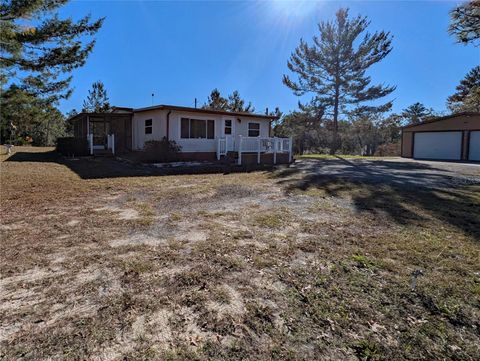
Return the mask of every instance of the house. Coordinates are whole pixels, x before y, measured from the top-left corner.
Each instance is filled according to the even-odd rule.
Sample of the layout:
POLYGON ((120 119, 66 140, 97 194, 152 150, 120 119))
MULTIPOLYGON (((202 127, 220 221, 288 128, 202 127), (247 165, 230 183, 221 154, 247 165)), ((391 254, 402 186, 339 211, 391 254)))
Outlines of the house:
POLYGON ((435 118, 418 124, 414 124, 404 127, 402 131, 401 156, 408 158, 437 160, 480 161, 480 112, 463 112, 447 116, 435 118))
POLYGON ((137 109, 120 107, 114 107, 110 113, 80 113, 69 119, 73 125, 75 138, 88 140, 89 153, 93 155, 107 152, 115 154, 122 154, 134 152, 141 154, 146 152, 145 142, 166 139, 172 141, 181 147, 177 160, 195 160, 218 161, 226 158, 233 159, 239 164, 288 163, 292 162, 292 140, 288 138, 280 138, 272 137, 271 123, 277 117, 269 115, 194 108, 169 105, 159 105, 137 109))

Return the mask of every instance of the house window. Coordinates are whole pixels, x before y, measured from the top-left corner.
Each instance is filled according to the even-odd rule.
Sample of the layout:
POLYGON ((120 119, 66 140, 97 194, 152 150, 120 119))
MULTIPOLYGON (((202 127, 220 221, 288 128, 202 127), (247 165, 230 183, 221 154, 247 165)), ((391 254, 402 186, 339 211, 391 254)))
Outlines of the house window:
POLYGON ((153 127, 152 124, 152 119, 146 119, 145 122, 145 134, 152 134, 153 127))
POLYGON ((214 130, 215 124, 214 120, 193 119, 187 118, 181 118, 181 138, 188 139, 214 139, 214 130))
POLYGON ((251 137, 258 137, 260 134, 260 124, 258 123, 248 123, 248 136, 251 137))
POLYGON ((232 133, 232 120, 228 119, 226 120, 225 121, 224 134, 227 135, 231 135, 232 133))

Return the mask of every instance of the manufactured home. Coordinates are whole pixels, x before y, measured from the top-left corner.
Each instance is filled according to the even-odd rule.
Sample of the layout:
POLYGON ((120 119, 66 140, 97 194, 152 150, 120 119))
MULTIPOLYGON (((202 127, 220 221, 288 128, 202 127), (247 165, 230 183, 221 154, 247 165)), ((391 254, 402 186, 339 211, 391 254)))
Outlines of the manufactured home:
POLYGON ((91 155, 108 153, 115 154, 136 153, 141 154, 148 151, 145 146, 148 141, 159 141, 163 139, 173 141, 179 146, 178 159, 186 161, 192 160, 219 161, 228 157, 239 164, 288 163, 292 161, 292 139, 272 137, 272 121, 276 120, 276 116, 239 112, 234 112, 167 105, 158 105, 138 109, 119 107, 114 107, 110 113, 80 113, 69 119, 74 128, 74 138, 88 140, 88 151, 91 155))

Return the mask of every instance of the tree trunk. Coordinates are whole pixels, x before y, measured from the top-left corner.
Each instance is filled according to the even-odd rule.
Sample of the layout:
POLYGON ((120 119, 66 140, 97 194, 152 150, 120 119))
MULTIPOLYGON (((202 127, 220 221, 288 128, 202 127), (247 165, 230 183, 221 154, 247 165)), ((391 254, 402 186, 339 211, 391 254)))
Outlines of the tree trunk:
MULTIPOLYGON (((335 87, 334 110, 333 117, 333 134, 332 143, 330 149, 330 155, 334 155, 338 149, 339 144, 338 143, 338 122, 339 94, 339 85, 337 85, 335 87)), ((337 83, 338 84, 338 80, 337 83)))

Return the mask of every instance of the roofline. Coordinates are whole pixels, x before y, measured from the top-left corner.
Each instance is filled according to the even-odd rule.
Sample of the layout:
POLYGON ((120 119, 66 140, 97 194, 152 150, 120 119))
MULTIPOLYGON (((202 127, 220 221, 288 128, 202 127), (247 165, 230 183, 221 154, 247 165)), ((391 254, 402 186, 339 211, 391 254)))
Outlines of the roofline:
POLYGON ((212 114, 229 115, 233 116, 261 118, 273 120, 278 118, 277 116, 260 114, 251 113, 243 112, 232 112, 223 110, 219 110, 196 108, 180 106, 168 105, 161 104, 163 105, 159 105, 141 108, 133 109, 133 113, 154 110, 172 110, 192 112, 212 114))
POLYGON ((408 128, 410 128, 426 124, 428 124, 447 119, 462 116, 480 116, 480 112, 470 112, 466 111, 468 112, 462 112, 440 117, 438 117, 421 122, 416 124, 412 124, 402 127, 402 130, 408 128))
POLYGON ((113 106, 110 111, 110 113, 116 110, 123 110, 131 112, 133 112, 133 108, 129 107, 113 106))
POLYGON ((81 116, 107 116, 116 116, 127 115, 125 112, 124 114, 120 113, 102 112, 103 113, 97 112, 80 112, 66 119, 66 121, 71 121, 81 116))

